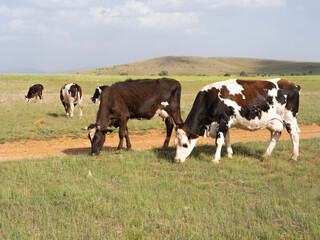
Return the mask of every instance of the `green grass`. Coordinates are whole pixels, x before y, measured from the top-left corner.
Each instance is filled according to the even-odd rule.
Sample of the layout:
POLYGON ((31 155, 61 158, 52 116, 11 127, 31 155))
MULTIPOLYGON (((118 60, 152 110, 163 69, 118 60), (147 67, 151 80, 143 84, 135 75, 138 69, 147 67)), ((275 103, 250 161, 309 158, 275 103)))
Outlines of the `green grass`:
MULTIPOLYGON (((81 75, 18 75, 10 74, 8 75, 0 75, 0 120, 2 123, 0 130, 0 143, 11 141, 30 139, 49 139, 67 135, 78 137, 85 137, 82 128, 87 126, 95 121, 98 106, 91 103, 90 99, 96 87, 103 84, 111 84, 118 81, 123 81, 131 76, 103 76, 81 75), (77 82, 82 86, 84 97, 84 109, 83 118, 78 120, 79 110, 76 105, 74 119, 66 119, 64 109, 59 98, 59 92, 62 85, 69 82, 77 82), (43 104, 31 102, 28 104, 23 101, 30 85, 35 83, 40 83, 44 85, 44 99, 43 104), (45 121, 40 124, 33 124, 39 119, 43 119, 45 121)), ((304 124, 309 124, 313 123, 320 124, 320 110, 318 106, 320 105, 320 76, 298 76, 286 78, 302 86, 302 90, 298 122, 304 124)), ((231 77, 193 76, 171 76, 180 81, 182 86, 181 109, 183 119, 186 119, 198 91, 204 86, 215 81, 223 81, 231 77)), ((129 131, 142 131, 150 129, 164 128, 164 124, 160 118, 156 118, 148 121, 129 120, 129 131)), ((139 78, 139 76, 132 76, 133 80, 139 78)), ((158 78, 156 75, 152 78, 158 78)))
POLYGON ((101 156, 93 157, 86 155, 72 155, 61 157, 50 157, 34 160, 0 163, 0 239, 7 239, 228 239, 318 239, 320 235, 320 138, 316 139, 301 140, 301 157, 298 162, 287 161, 291 153, 291 141, 279 141, 273 155, 261 163, 260 158, 267 146, 267 142, 239 143, 233 146, 235 154, 233 159, 223 158, 218 165, 209 163, 214 151, 214 146, 198 146, 184 164, 173 164, 174 149, 156 149, 148 151, 117 152, 102 152, 101 156), (93 176, 86 176, 90 170, 93 176))

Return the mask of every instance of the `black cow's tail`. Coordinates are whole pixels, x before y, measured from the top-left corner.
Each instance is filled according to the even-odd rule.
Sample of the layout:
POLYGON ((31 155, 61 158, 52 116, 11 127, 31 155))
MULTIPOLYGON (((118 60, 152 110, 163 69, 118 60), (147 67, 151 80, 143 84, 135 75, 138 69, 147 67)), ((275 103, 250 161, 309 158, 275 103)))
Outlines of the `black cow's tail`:
POLYGON ((301 86, 299 85, 296 86, 296 87, 298 90, 299 92, 301 90, 301 86))

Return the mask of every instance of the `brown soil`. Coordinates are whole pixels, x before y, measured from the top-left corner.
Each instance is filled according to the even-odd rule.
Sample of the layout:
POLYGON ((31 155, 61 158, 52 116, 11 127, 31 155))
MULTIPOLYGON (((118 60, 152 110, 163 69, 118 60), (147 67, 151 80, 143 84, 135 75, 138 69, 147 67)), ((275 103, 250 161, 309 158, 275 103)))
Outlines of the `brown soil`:
MULTIPOLYGON (((66 136, 58 139, 43 141, 21 141, 2 144, 0 146, 0 162, 28 158, 28 159, 49 156, 74 155, 79 154, 89 154, 91 149, 89 140, 81 138, 75 139, 66 136)), ((130 138, 133 149, 148 149, 161 147, 165 138, 165 134, 163 130, 152 130, 146 132, 144 135, 131 133, 130 138)), ((242 141, 246 142, 251 141, 268 141, 270 134, 268 130, 262 130, 254 132, 245 131, 237 129, 231 129, 230 132, 231 142, 234 143, 242 141)), ((320 137, 320 126, 315 124, 310 125, 304 125, 300 126, 301 131, 300 138, 307 138, 320 137)), ((105 144, 104 151, 111 151, 116 149, 119 140, 117 134, 107 135, 105 144)), ((210 138, 200 138, 196 145, 205 144, 209 144, 214 145, 214 139, 210 138)), ((284 130, 280 140, 286 139, 290 139, 289 134, 284 130)), ((172 138, 171 136, 170 146, 173 146, 174 132, 172 138)))

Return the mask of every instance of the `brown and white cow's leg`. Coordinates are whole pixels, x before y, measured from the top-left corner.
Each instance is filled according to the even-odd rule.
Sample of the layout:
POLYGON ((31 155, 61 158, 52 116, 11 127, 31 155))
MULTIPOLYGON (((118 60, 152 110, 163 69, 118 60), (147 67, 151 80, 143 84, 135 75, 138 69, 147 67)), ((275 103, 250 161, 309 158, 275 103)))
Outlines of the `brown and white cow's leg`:
POLYGON ((83 105, 80 101, 79 103, 80 117, 81 119, 82 117, 83 105))
POLYGON ((168 147, 171 136, 173 129, 174 126, 173 121, 171 117, 167 117, 165 120, 166 128, 166 138, 164 142, 163 147, 168 147))
POLYGON ((266 156, 270 156, 280 137, 283 129, 283 124, 282 120, 275 118, 268 122, 266 127, 270 132, 270 141, 266 151, 264 155, 266 156))
POLYGON ((266 156, 270 156, 275 146, 281 135, 281 132, 278 132, 270 131, 270 141, 266 151, 264 155, 266 156))
POLYGON ((72 100, 70 103, 70 112, 69 110, 70 114, 70 118, 73 118, 74 106, 74 104, 72 100))
POLYGON ((230 158, 232 158, 233 152, 231 145, 230 139, 230 135, 228 130, 226 134, 225 140, 227 151, 227 156, 230 158))
POLYGON ((69 103, 65 103, 63 102, 65 109, 66 113, 66 117, 69 118, 70 116, 70 104, 69 103))

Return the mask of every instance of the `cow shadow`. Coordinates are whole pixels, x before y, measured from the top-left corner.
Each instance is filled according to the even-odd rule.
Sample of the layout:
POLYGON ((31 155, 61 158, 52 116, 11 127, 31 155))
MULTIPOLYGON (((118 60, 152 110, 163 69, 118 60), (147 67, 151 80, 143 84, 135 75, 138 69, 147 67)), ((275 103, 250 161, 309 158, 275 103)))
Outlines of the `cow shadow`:
MULTIPOLYGON (((264 159, 264 151, 259 149, 253 150, 250 148, 244 145, 240 144, 233 144, 232 147, 234 155, 240 155, 244 157, 249 157, 257 159, 261 161, 265 160, 264 159)), ((210 145, 201 145, 195 147, 189 157, 194 157, 199 160, 202 161, 211 161, 213 158, 216 150, 216 146, 210 145)), ((155 153, 156 153, 157 157, 163 160, 170 162, 174 162, 174 159, 176 151, 175 147, 170 147, 166 148, 155 148, 151 150, 155 153)), ((227 154, 225 145, 224 147, 223 145, 221 153, 221 158, 227 158, 227 154)))
POLYGON ((65 117, 65 114, 62 113, 60 114, 49 112, 51 113, 47 113, 47 115, 54 118, 65 117))
MULTIPOLYGON (((86 147, 82 148, 72 148, 63 150, 62 152, 67 155, 71 155, 88 154, 88 156, 91 152, 91 147, 86 147)), ((112 147, 104 146, 101 151, 102 153, 103 151, 108 152, 117 151, 117 149, 116 147, 112 147)))

